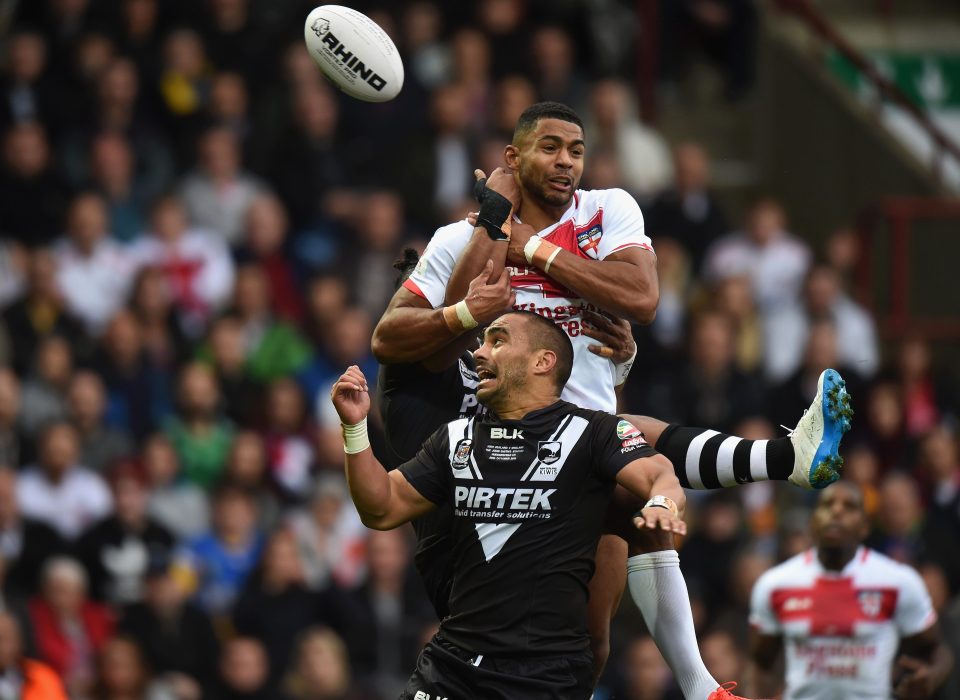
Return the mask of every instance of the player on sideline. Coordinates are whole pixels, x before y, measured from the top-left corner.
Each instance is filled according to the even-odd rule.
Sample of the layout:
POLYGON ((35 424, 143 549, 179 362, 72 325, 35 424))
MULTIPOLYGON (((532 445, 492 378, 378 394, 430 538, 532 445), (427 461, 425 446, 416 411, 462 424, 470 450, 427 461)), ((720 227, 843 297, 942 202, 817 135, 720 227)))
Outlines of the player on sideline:
MULTIPOLYGON (((438 229, 411 278, 399 290, 376 328, 372 346, 381 365, 414 363, 446 353, 450 359, 469 344, 479 319, 472 315, 473 304, 462 280, 500 281, 508 253, 515 264, 509 281, 516 295, 515 308, 528 309, 555 321, 574 342, 574 371, 562 398, 589 408, 615 411, 615 385, 624 381, 631 362, 616 366, 584 331, 584 312, 606 309, 644 323, 652 319, 658 299, 655 260, 637 203, 623 190, 577 191, 583 167, 584 145, 581 121, 572 110, 556 103, 539 103, 520 115, 512 144, 504 151, 509 170, 498 168, 485 184, 477 228, 463 221, 438 229)), ((849 424, 849 404, 840 375, 830 370, 821 375, 818 393, 809 411, 789 437, 768 441, 750 441, 704 429, 671 426, 651 418, 629 418, 674 464, 683 485, 695 488, 719 488, 756 480, 787 479, 806 488, 826 485, 837 478, 839 439, 849 424)), ((659 647, 688 699, 703 700, 716 685, 699 656, 686 588, 670 538, 653 535, 646 551, 629 560, 632 592, 659 647)), ((591 583, 590 618, 595 660, 601 668, 608 651, 609 621, 624 591, 626 545, 616 537, 603 537, 597 553, 597 574, 591 583)))
POLYGON ((772 672, 786 639, 786 681, 784 700, 884 700, 891 697, 918 700, 929 698, 945 683, 952 666, 951 654, 940 639, 932 603, 921 577, 912 569, 862 545, 869 529, 862 493, 851 483, 842 480, 823 492, 811 519, 816 547, 779 564, 759 578, 753 589, 750 620, 752 625, 751 656, 757 668, 754 690, 772 697, 784 688, 772 672))
POLYGON ((448 612, 437 634, 425 647, 401 698, 558 699, 589 698, 593 688, 593 669, 587 623, 587 590, 607 505, 617 482, 640 500, 649 499, 637 516, 636 527, 683 535, 686 530, 679 513, 686 499, 671 465, 622 420, 605 412, 580 408, 558 398, 572 370, 573 348, 567 336, 552 322, 529 312, 507 312, 485 330, 483 344, 474 354, 478 377, 477 398, 489 409, 485 417, 459 419, 441 427, 429 438, 415 458, 388 473, 374 457, 365 432, 370 403, 366 379, 356 366, 350 367, 331 389, 331 397, 343 424, 347 477, 351 494, 365 526, 390 530, 448 501, 453 507, 452 541, 454 574, 448 612))

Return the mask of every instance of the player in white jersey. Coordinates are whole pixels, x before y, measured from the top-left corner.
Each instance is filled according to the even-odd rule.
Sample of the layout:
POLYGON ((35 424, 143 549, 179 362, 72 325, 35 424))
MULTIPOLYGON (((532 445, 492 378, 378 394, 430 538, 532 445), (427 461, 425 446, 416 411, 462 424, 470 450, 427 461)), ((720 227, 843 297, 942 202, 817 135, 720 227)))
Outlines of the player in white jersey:
POLYGON ((757 667, 755 692, 768 696, 778 694, 783 685, 772 672, 782 648, 786 657, 786 684, 783 700, 886 700, 892 698, 928 699, 945 681, 951 669, 950 653, 941 642, 930 597, 919 574, 912 569, 862 545, 869 529, 861 492, 849 482, 842 481, 823 491, 811 521, 816 547, 798 555, 766 572, 755 584, 751 601, 752 657, 757 667))
MULTIPOLYGON (((514 308, 533 311, 556 322, 569 335, 575 350, 574 369, 562 398, 586 408, 616 411, 615 386, 623 381, 631 360, 617 367, 606 348, 596 346, 596 328, 585 329, 584 309, 600 310, 643 324, 654 318, 659 297, 655 255, 636 202, 624 190, 579 191, 585 147, 582 123, 572 110, 556 103, 540 103, 523 112, 511 143, 505 150, 506 168, 497 168, 483 187, 477 228, 466 220, 438 230, 416 270, 395 296, 376 329, 371 346, 381 364, 418 362, 441 355, 456 358, 474 339, 473 297, 482 282, 494 282, 509 272, 515 297, 514 308)), ((673 463, 684 487, 716 488, 776 477, 810 488, 836 480, 838 438, 849 425, 848 405, 840 376, 830 370, 822 376, 817 399, 790 439, 752 442, 702 429, 682 428, 651 419, 630 418, 673 463)), ((630 560, 631 582, 640 580, 643 590, 635 594, 650 630, 688 698, 703 700, 716 685, 699 656, 686 589, 672 539, 651 533, 648 548, 630 560)), ((627 545, 620 537, 604 536, 597 552, 597 573, 591 582, 590 617, 595 660, 601 668, 607 654, 609 621, 625 588, 627 545)))
MULTIPOLYGON (((645 323, 653 319, 648 306, 656 307, 658 296, 652 243, 644 232, 642 215, 634 199, 622 189, 605 190, 577 190, 572 193, 573 204, 563 212, 559 221, 538 232, 537 236, 584 260, 619 260, 629 274, 628 283, 618 286, 616 298, 631 301, 611 310, 609 299, 601 306, 595 300, 587 300, 524 260, 511 270, 511 285, 516 294, 515 309, 534 312, 552 320, 564 330, 573 344, 576 358, 573 373, 565 391, 565 399, 582 407, 616 413, 615 366, 608 358, 589 352, 588 347, 596 342, 583 332, 583 310, 621 312, 625 317, 645 323)), ((431 240, 417 268, 404 285, 410 291, 424 298, 435 308, 443 305, 447 292, 447 284, 470 241, 474 228, 466 219, 438 229, 431 240)), ((513 230, 516 236, 520 226, 514 223, 513 230)), ((552 262, 559 267, 559 256, 552 262)))

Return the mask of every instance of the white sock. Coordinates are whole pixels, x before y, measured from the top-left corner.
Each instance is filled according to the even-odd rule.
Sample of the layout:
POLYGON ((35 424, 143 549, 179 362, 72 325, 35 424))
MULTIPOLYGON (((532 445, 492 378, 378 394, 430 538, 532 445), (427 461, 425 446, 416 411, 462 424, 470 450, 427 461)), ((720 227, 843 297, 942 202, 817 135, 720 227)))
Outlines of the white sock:
POLYGON ((679 567, 679 554, 672 549, 633 556, 627 560, 628 584, 631 596, 640 611, 651 634, 687 700, 705 700, 719 685, 706 669, 699 652, 686 584, 679 567))

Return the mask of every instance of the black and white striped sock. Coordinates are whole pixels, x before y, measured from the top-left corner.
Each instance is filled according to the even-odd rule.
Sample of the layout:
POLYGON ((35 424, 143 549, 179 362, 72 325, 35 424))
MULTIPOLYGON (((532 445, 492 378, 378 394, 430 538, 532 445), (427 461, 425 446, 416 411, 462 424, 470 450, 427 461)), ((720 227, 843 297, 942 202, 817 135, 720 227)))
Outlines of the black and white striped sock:
POLYGON ((683 487, 698 490, 708 490, 724 488, 757 481, 786 480, 794 469, 794 451, 789 437, 770 440, 749 440, 708 429, 684 427, 671 424, 666 428, 657 441, 655 449, 673 462, 676 475, 683 487))

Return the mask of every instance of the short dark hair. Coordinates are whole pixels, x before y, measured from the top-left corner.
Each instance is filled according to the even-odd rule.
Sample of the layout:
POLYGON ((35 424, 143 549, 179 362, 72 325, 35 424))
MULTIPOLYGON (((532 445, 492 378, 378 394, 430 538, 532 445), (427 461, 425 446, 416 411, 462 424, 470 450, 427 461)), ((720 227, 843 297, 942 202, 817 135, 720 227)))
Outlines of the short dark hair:
POLYGON ((398 288, 411 276, 421 258, 415 249, 407 247, 403 250, 401 258, 394 261, 392 267, 398 271, 399 275, 395 283, 395 287, 398 288))
POLYGON ((521 138, 534 129, 541 119, 556 119, 576 124, 583 131, 583 123, 581 119, 573 109, 566 105, 556 102, 547 101, 536 103, 524 110, 518 119, 511 142, 516 145, 521 138))
POLYGON ((515 311, 510 313, 521 316, 527 321, 531 350, 545 349, 554 353, 557 359, 555 375, 556 387, 559 393, 564 388, 572 372, 574 351, 572 343, 566 334, 557 324, 541 315, 528 311, 515 311))
POLYGON ((821 504, 827 493, 838 488, 845 489, 856 497, 859 509, 862 513, 866 513, 866 504, 863 491, 859 485, 855 482, 847 479, 844 479, 836 482, 827 488, 820 491, 817 501, 817 505, 821 504))

